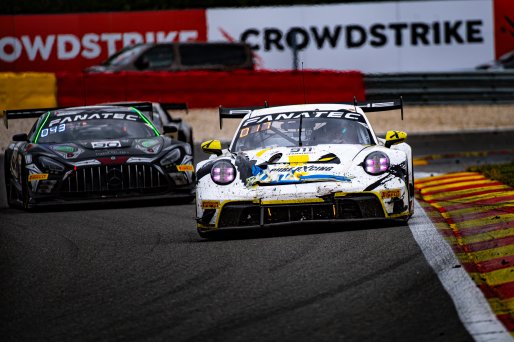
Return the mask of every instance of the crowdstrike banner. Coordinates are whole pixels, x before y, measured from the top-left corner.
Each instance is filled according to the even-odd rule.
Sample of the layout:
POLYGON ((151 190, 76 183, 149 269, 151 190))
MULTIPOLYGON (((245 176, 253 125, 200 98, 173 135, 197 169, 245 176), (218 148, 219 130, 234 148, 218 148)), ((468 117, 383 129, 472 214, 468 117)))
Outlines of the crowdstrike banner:
POLYGON ((0 71, 80 71, 86 67, 99 63, 118 50, 128 45, 147 42, 206 41, 205 10, 185 10, 183 11, 162 11, 51 15, 4 16, 0 16, 0 71))
POLYGON ((207 11, 208 39, 212 41, 221 40, 243 41, 251 45, 263 69, 291 69, 293 65, 293 51, 296 46, 299 59, 307 69, 360 70, 364 72, 445 71, 471 69, 494 58, 494 39, 493 8, 491 0, 443 1, 374 3, 308 6, 231 9, 215 9, 207 11))
POLYGON ((491 61, 514 49, 514 0, 449 0, 445 1, 424 1, 276 7, 104 13, 0 16, 0 71, 80 71, 103 60, 125 46, 141 42, 193 41, 245 41, 253 47, 258 68, 288 70, 293 69, 293 53, 296 48, 299 62, 307 69, 359 70, 366 73, 387 72, 472 70, 478 65, 491 61))

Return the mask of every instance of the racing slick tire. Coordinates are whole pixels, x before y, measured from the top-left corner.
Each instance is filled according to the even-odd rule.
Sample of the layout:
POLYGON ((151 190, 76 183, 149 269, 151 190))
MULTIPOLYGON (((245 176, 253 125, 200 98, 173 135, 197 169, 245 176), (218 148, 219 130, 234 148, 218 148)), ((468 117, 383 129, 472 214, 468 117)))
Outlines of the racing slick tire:
POLYGON ((11 178, 6 175, 5 179, 6 197, 8 206, 11 207, 11 208, 16 206, 17 204, 16 198, 12 196, 16 196, 16 193, 11 182, 11 178))
POLYGON ((28 186, 27 182, 29 182, 25 179, 23 179, 22 182, 22 206, 24 210, 30 210, 30 205, 29 207, 30 199, 30 198, 28 186))
MULTIPOLYGON (((22 208, 27 211, 29 211, 33 208, 30 205, 31 198, 30 195, 30 191, 28 185, 28 174, 24 171, 22 171, 22 182, 21 180, 22 190, 21 196, 22 204, 22 208)), ((25 165, 23 162, 21 170, 25 170, 25 165)))

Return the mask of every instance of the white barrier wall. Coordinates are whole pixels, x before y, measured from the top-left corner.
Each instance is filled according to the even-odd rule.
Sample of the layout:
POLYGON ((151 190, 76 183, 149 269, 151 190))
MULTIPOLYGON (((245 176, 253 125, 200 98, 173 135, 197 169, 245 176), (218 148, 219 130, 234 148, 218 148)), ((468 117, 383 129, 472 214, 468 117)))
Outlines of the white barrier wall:
POLYGON ((491 0, 443 1, 372 3, 308 6, 223 9, 211 9, 207 11, 207 33, 209 41, 245 41, 253 47, 261 68, 283 70, 292 69, 294 36, 299 50, 299 59, 306 69, 360 70, 365 73, 468 70, 495 58, 494 45, 493 4, 491 0))

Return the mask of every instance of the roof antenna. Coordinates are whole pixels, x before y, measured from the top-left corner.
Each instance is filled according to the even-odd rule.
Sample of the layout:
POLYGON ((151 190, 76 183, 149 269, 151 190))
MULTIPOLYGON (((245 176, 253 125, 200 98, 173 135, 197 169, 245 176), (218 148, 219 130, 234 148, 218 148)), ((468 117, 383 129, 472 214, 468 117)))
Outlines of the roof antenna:
POLYGON ((357 100, 355 94, 353 100, 353 101, 355 112, 357 112, 357 108, 356 110, 357 104, 357 100))
POLYGON ((403 96, 400 96, 400 100, 401 114, 401 118, 402 122, 404 120, 403 109, 403 96))
MULTIPOLYGON (((306 104, 307 103, 306 98, 306 93, 305 86, 304 75, 303 60, 301 63, 302 85, 303 85, 304 104, 306 104)), ((300 145, 301 147, 301 144, 300 145)))
POLYGON ((266 99, 264 102, 264 107, 267 108, 269 107, 268 102, 266 99))

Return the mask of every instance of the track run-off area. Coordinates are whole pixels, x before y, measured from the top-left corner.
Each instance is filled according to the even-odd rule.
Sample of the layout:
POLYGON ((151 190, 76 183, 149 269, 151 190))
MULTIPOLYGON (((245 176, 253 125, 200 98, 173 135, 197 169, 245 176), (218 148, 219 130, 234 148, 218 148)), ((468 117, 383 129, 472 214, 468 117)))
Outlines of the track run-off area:
MULTIPOLYGON (((379 221, 364 224, 332 225, 244 232, 214 241, 203 240, 196 234, 193 203, 136 202, 126 205, 105 204, 85 207, 73 206, 28 212, 6 207, 1 167, 0 226, 0 334, 5 341, 48 340, 55 341, 81 340, 180 341, 411 341, 511 341, 511 269, 512 232, 511 189, 463 171, 470 164, 511 160, 512 153, 456 154, 449 158, 421 158, 427 162, 415 167, 418 197, 415 214, 407 224, 388 224, 379 221)), ((412 142, 417 159, 427 155, 480 149, 469 142, 448 138, 442 147, 430 141, 430 137, 414 138, 412 142)), ((501 151, 514 149, 509 139, 502 137, 494 146, 501 151)), ((480 140, 491 142, 492 138, 481 135, 480 140)), ((474 135, 469 141, 478 141, 474 135)))
POLYGON ((493 310, 510 332, 514 330, 514 245, 514 189, 499 182, 487 179, 483 175, 472 172, 461 172, 420 179, 416 182, 416 187, 424 202, 422 202, 435 224, 452 248, 460 262, 469 273, 474 281, 484 294, 493 310))

